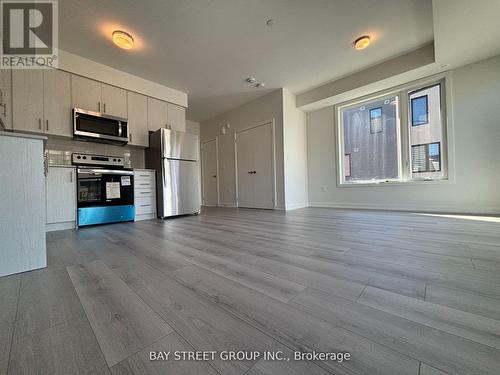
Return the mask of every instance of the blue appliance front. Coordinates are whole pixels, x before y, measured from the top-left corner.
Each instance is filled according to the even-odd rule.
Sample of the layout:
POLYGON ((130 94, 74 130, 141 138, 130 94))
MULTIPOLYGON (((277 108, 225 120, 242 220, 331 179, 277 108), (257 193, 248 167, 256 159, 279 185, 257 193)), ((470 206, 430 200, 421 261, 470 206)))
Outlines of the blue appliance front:
POLYGON ((77 218, 78 227, 92 225, 128 221, 133 221, 135 216, 134 199, 134 180, 133 171, 121 169, 81 167, 77 169, 77 193, 78 197, 77 202, 78 213, 77 218))
POLYGON ((118 222, 133 221, 135 216, 135 207, 132 205, 125 205, 121 206, 111 206, 78 208, 78 226, 84 226, 118 222))

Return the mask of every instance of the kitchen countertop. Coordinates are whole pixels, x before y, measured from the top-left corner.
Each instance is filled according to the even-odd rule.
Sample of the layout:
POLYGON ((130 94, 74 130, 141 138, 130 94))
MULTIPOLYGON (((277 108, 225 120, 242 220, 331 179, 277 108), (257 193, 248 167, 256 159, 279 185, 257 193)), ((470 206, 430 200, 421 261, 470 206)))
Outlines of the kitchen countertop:
POLYGON ((0 136, 5 136, 21 138, 36 139, 43 140, 47 140, 47 137, 45 136, 33 134, 29 134, 13 132, 9 131, 0 131, 0 136))
POLYGON ((49 164, 49 168, 55 167, 64 168, 76 168, 76 166, 75 165, 67 164, 49 164))

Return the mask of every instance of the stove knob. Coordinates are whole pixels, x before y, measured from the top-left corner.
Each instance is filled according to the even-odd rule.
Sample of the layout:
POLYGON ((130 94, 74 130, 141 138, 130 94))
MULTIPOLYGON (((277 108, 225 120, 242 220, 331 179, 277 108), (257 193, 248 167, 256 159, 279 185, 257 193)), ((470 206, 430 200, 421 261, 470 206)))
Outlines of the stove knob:
POLYGON ((88 158, 85 156, 83 156, 84 161, 86 159, 88 158))
POLYGON ((77 156, 77 159, 81 159, 81 156, 77 156))

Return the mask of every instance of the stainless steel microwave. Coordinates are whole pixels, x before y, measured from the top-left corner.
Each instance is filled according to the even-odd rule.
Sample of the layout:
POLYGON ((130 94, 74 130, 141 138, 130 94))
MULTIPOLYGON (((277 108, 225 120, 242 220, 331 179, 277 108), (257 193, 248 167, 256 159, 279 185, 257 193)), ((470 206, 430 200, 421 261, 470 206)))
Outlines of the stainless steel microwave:
POLYGON ((91 141, 105 143, 119 144, 124 145, 128 143, 128 120, 102 113, 85 110, 78 108, 73 108, 73 135, 74 139, 91 141))

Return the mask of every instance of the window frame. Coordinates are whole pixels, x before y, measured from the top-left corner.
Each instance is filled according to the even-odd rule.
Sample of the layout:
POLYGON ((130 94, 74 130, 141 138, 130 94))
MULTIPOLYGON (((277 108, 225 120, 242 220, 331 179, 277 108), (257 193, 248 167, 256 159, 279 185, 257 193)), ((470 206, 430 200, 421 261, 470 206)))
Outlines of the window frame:
POLYGON ((432 76, 354 98, 340 103, 333 106, 335 143, 336 148, 335 157, 336 181, 337 187, 369 187, 385 185, 407 185, 430 184, 442 184, 455 183, 454 176, 454 166, 451 162, 452 158, 453 143, 451 89, 452 84, 450 74, 448 72, 432 76), (398 95, 398 102, 397 111, 398 115, 397 122, 399 179, 359 181, 345 181, 343 162, 344 150, 343 124, 341 110, 352 106, 363 105, 365 102, 398 95), (442 133, 440 149, 440 165, 443 175, 442 179, 424 179, 412 178, 411 163, 411 146, 410 141, 411 119, 409 94, 416 92, 436 85, 440 84, 440 102, 442 133))

